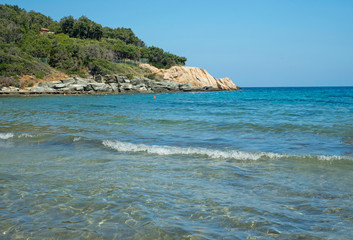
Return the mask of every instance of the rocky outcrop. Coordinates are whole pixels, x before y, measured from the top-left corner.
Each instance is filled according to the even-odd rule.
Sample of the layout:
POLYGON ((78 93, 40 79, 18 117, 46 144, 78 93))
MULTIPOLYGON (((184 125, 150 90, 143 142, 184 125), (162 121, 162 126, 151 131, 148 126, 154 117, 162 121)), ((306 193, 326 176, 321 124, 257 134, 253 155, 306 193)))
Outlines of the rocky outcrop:
POLYGON ((177 82, 181 84, 190 84, 194 87, 198 88, 211 87, 214 89, 223 90, 239 90, 240 88, 233 83, 228 77, 220 79, 217 79, 212 76, 205 70, 201 68, 195 67, 174 66, 169 69, 159 69, 152 66, 148 64, 140 64, 141 67, 149 69, 153 73, 157 75, 162 75, 163 79, 177 82))
POLYGON ((25 91, 17 89, 10 92, 6 91, 1 93, 11 93, 15 92, 27 94, 38 94, 45 93, 49 94, 80 93, 128 93, 137 92, 141 93, 162 92, 177 92, 200 91, 205 91, 218 90, 210 85, 202 88, 198 87, 195 87, 189 83, 184 84, 168 80, 158 81, 147 78, 134 77, 133 79, 128 79, 128 77, 124 75, 107 75, 105 76, 97 76, 93 79, 85 79, 74 77, 51 82, 39 82, 34 86, 25 90, 25 91))
POLYGON ((177 92, 200 91, 238 90, 239 88, 228 78, 220 79, 216 79, 209 74, 206 70, 194 67, 184 67, 176 66, 169 69, 158 69, 146 64, 141 64, 142 66, 150 69, 153 74, 163 75, 163 80, 155 80, 142 77, 135 77, 131 79, 124 75, 114 75, 96 76, 93 78, 84 79, 76 77, 63 79, 59 81, 41 82, 30 88, 23 90, 16 88, 5 88, 1 89, 0 94, 10 94, 14 93, 31 94, 40 94, 44 93, 51 94, 56 94, 73 93, 77 94, 84 93, 124 93, 137 92, 141 93, 158 92, 177 92))

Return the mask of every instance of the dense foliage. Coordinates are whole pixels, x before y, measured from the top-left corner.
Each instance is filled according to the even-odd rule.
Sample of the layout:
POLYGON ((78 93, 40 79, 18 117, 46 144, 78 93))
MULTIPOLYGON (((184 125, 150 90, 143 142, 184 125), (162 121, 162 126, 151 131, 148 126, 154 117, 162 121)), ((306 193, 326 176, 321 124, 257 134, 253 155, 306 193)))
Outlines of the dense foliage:
POLYGON ((93 73, 102 73, 113 72, 119 69, 119 65, 115 61, 123 59, 138 60, 141 58, 148 58, 151 64, 159 68, 168 68, 174 65, 184 65, 187 59, 184 57, 180 57, 164 51, 163 49, 155 47, 147 47, 144 42, 137 37, 130 28, 115 28, 103 27, 84 16, 76 20, 71 16, 62 18, 60 22, 55 21, 49 17, 33 11, 28 12, 16 6, 6 5, 0 5, 0 76, 16 76, 25 74, 42 75, 48 74, 54 68, 69 73, 78 73, 90 70, 93 73), (46 28, 55 34, 48 33, 40 34, 41 28, 46 28))

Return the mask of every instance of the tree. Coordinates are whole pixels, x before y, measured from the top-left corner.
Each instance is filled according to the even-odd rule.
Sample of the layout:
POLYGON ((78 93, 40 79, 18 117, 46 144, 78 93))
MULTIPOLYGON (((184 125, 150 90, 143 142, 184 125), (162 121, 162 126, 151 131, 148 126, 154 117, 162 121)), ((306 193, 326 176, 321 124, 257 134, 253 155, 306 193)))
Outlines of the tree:
POLYGON ((75 20, 74 19, 72 16, 70 16, 62 18, 60 22, 61 30, 63 33, 68 34, 71 38, 73 35, 73 28, 75 20))

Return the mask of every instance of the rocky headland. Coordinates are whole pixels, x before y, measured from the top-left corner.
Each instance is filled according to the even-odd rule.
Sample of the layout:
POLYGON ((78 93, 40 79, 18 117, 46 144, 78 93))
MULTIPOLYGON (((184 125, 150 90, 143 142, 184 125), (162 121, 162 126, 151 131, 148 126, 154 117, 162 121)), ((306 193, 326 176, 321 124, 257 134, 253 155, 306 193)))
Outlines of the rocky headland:
POLYGON ((146 64, 141 64, 140 67, 147 68, 151 71, 153 76, 158 75, 161 79, 152 79, 145 77, 134 77, 131 79, 124 75, 113 74, 111 75, 100 75, 88 78, 73 77, 49 82, 40 82, 31 87, 23 89, 15 88, 2 88, 0 92, 2 94, 74 94, 97 93, 142 93, 165 92, 179 92, 202 91, 210 91, 239 90, 240 88, 233 83, 229 78, 217 79, 211 76, 206 70, 195 67, 187 67, 175 66, 169 69, 158 69, 146 64))
POLYGON ((140 67, 149 69, 153 73, 157 75, 161 75, 163 78, 163 80, 175 81, 181 84, 190 84, 196 88, 202 88, 209 87, 216 90, 239 90, 240 88, 233 83, 228 77, 222 78, 217 79, 212 76, 204 69, 197 67, 174 66, 168 69, 159 69, 152 66, 148 64, 140 64, 140 67))

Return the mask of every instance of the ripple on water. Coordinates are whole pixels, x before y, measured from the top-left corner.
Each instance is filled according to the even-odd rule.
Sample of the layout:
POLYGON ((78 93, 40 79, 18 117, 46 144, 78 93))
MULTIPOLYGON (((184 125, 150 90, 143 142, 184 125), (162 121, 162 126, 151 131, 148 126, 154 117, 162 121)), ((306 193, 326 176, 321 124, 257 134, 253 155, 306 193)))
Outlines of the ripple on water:
POLYGON ((159 94, 156 102, 151 95, 74 96, 19 98, 1 98, 0 153, 0 238, 9 239, 289 239, 348 239, 353 235, 352 174, 353 166, 351 150, 351 89, 336 91, 326 89, 332 99, 326 100, 322 90, 294 89, 254 89, 240 92, 230 92, 183 94, 159 94))

